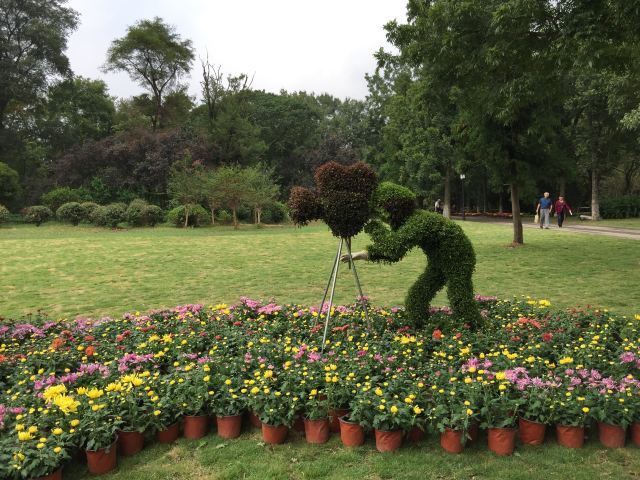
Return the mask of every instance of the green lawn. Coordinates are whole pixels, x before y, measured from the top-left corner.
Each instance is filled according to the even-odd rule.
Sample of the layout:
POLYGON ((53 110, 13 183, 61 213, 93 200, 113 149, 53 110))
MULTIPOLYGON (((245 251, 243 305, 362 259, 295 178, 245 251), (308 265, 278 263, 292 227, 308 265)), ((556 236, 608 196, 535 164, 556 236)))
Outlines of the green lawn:
MULTIPOLYGON (((573 479, 631 479, 640 477, 640 450, 631 446, 616 450, 605 450, 594 438, 578 450, 570 450, 556 444, 553 433, 549 434, 545 445, 538 447, 518 447, 512 457, 498 457, 487 449, 485 437, 460 455, 446 454, 441 448, 435 434, 417 445, 406 444, 396 452, 384 454, 377 453, 372 438, 362 447, 350 450, 343 447, 338 436, 334 434, 328 443, 323 445, 308 445, 300 434, 294 432, 286 444, 272 447, 263 445, 259 431, 254 429, 233 440, 224 440, 212 433, 202 441, 179 440, 174 446, 152 444, 135 457, 119 460, 119 469, 103 478, 111 480, 212 479, 218 480, 253 479, 257 480, 310 479, 364 479, 467 480, 471 479, 526 480, 542 478, 562 480, 573 479)), ((87 478, 86 467, 76 464, 64 472, 66 480, 87 478)))
MULTIPOLYGON (((0 233, 0 315, 16 316, 41 307, 55 316, 120 314, 131 309, 143 310, 182 303, 235 301, 242 295, 266 298, 273 297, 282 302, 318 303, 322 294, 336 248, 336 241, 322 224, 304 228, 278 227, 259 229, 247 226, 237 233, 225 227, 190 230, 166 228, 113 231, 92 228, 51 225, 38 228, 30 226, 2 227, 0 233)), ((557 445, 551 432, 545 445, 540 447, 517 447, 514 457, 500 458, 488 451, 485 438, 460 456, 443 453, 434 434, 417 446, 406 445, 395 454, 377 454, 371 438, 363 448, 346 450, 335 434, 327 445, 310 446, 296 433, 285 446, 265 447, 257 430, 244 432, 239 440, 224 441, 212 433, 202 441, 181 440, 171 447, 152 443, 137 457, 119 460, 120 469, 104 479, 303 479, 324 478, 347 479, 525 479, 545 477, 549 479, 640 478, 640 450, 631 446, 618 450, 604 450, 593 437, 582 450, 568 450, 557 445)), ((524 247, 510 249, 511 229, 502 225, 460 222, 475 245, 478 260, 475 284, 477 293, 506 297, 523 294, 546 299, 559 306, 595 304, 628 314, 640 313, 640 245, 637 241, 548 230, 526 229, 524 247)), ((424 254, 415 250, 401 263, 394 265, 361 264, 359 270, 366 293, 378 304, 398 304, 425 264, 424 254)), ((338 302, 350 302, 356 292, 349 272, 343 269, 338 288, 338 302)), ((87 478, 86 468, 75 461, 64 473, 66 480, 87 478)), ((354 249, 364 248, 368 239, 364 235, 354 240, 354 249)), ((435 303, 446 304, 446 296, 441 293, 435 303)))
MULTIPOLYGON (((262 229, 246 226, 237 231, 224 227, 185 230, 168 227, 114 231, 82 226, 49 225, 41 227, 21 226, 0 228, 0 314, 10 318, 43 308, 53 316, 90 316, 119 315, 128 310, 144 310, 186 303, 235 302, 241 296, 273 298, 281 302, 320 303, 337 245, 325 226, 319 225, 298 229, 291 227, 271 227, 262 229)), ((557 306, 596 305, 629 315, 640 310, 640 246, 637 241, 548 230, 526 229, 524 247, 510 249, 511 229, 505 226, 474 222, 460 222, 475 246, 478 262, 474 280, 476 293, 506 297, 525 295, 548 299, 557 306)), ((359 271, 365 293, 377 304, 401 304, 407 290, 425 266, 425 255, 415 249, 400 263, 393 265, 359 264, 359 271)), ((356 295, 351 273, 343 267, 337 287, 337 302, 351 302, 356 295)), ((368 241, 364 234, 354 240, 354 250, 362 249, 368 241)), ((441 291, 434 304, 446 304, 446 296, 441 291)))

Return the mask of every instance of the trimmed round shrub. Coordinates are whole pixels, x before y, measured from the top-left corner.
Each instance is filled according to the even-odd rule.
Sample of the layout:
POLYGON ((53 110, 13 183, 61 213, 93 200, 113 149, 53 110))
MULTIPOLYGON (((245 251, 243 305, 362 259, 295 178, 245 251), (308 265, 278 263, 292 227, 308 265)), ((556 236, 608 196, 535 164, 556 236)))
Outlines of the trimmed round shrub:
POLYGON ((24 219, 26 223, 32 223, 38 226, 54 217, 53 212, 47 206, 39 205, 29 207, 25 210, 24 219))
POLYGON ((92 223, 98 226, 113 228, 117 227, 119 223, 124 222, 126 218, 126 205, 122 203, 116 203, 105 206, 101 206, 97 208, 91 213, 90 218, 92 223))
POLYGON ((164 212, 159 206, 155 205, 147 205, 144 209, 142 213, 143 218, 145 219, 146 225, 150 226, 154 226, 164 221, 164 212))
POLYGON ((262 213, 262 222, 269 224, 276 224, 281 223, 287 220, 287 206, 280 202, 274 202, 265 207, 262 213))
POLYGON ((126 221, 132 226, 154 226, 157 224, 162 222, 164 218, 164 214, 161 208, 155 205, 151 205, 141 199, 134 199, 129 205, 126 212, 126 221))
POLYGON ((75 202, 79 203, 85 201, 90 200, 90 195, 85 190, 80 188, 76 189, 68 187, 58 187, 48 192, 42 196, 42 203, 53 211, 57 211, 59 207, 66 203, 75 202))
MULTIPOLYGON (((190 209, 188 225, 195 227, 204 225, 209 223, 209 213, 200 205, 196 205, 190 209)), ((169 211, 167 215, 167 221, 172 224, 178 227, 184 226, 185 218, 185 206, 179 206, 169 211)))
POLYGON ((62 205, 57 209, 56 214, 57 219, 63 222, 70 223, 75 226, 79 224, 84 218, 84 210, 80 203, 76 202, 69 202, 62 205))
POLYGON ((144 209, 148 206, 147 202, 141 199, 135 199, 130 202, 128 207, 126 211, 126 220, 129 225, 134 226, 142 226, 147 225, 143 216, 144 209))
POLYGON ((83 212, 82 217, 82 222, 92 223, 90 218, 93 211, 99 207, 101 206, 96 203, 92 202, 84 202, 80 204, 81 207, 83 212))
POLYGON ((0 224, 5 223, 8 221, 10 213, 8 209, 3 205, 0 204, 0 224))

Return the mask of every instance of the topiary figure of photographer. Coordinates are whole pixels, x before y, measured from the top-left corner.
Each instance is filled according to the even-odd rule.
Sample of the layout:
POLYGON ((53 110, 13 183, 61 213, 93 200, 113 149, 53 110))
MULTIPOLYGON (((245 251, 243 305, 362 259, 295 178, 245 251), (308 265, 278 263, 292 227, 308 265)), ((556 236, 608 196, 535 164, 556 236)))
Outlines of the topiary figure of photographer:
POLYGON ((475 253, 472 245, 460 226, 439 214, 415 209, 415 195, 407 188, 388 182, 380 184, 375 194, 375 200, 379 216, 389 224, 390 228, 378 219, 371 220, 364 228, 374 242, 363 252, 359 252, 353 255, 354 260, 362 259, 377 262, 398 263, 413 247, 420 247, 428 258, 428 264, 426 269, 410 289, 405 300, 405 308, 409 319, 418 328, 424 326, 428 320, 431 301, 438 291, 446 285, 447 293, 453 313, 453 321, 460 326, 466 323, 472 328, 477 328, 483 321, 473 294, 472 274, 475 268, 475 253))

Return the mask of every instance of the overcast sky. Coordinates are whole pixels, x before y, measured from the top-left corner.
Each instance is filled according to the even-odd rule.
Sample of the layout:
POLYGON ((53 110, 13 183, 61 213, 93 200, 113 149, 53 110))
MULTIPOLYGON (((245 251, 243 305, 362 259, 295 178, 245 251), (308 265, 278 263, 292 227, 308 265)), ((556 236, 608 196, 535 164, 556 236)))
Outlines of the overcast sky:
MULTIPOLYGON (((68 53, 74 72, 78 75, 105 80, 112 95, 124 98, 144 91, 124 74, 105 74, 100 71, 111 41, 125 35, 127 27, 139 20, 158 16, 174 27, 183 39, 191 39, 198 58, 208 54, 211 62, 221 66, 225 74, 246 73, 254 77, 253 88, 276 92, 281 90, 329 93, 341 98, 364 98, 367 93, 364 75, 375 70, 373 53, 381 47, 389 48, 382 25, 391 20, 406 21, 405 8, 407 0, 225 0, 69 0, 68 5, 80 13, 80 26, 70 37, 68 53)), ((188 84, 190 93, 200 98, 200 76, 199 61, 195 61, 188 84)))

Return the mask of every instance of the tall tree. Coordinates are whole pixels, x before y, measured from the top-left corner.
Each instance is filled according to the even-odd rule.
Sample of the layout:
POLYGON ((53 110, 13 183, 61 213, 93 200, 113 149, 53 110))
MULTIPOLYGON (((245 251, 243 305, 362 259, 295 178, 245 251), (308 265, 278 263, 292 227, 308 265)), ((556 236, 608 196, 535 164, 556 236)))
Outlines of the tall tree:
POLYGON ((276 200, 279 192, 279 186, 276 184, 274 176, 274 168, 268 168, 263 165, 259 165, 246 169, 245 174, 247 179, 248 189, 248 202, 252 207, 254 211, 254 220, 257 225, 261 225, 261 217, 263 209, 276 200))
POLYGON ((6 131, 7 117, 13 111, 22 109, 19 104, 31 105, 40 93, 45 90, 48 82, 52 77, 70 74, 69 61, 65 54, 68 36, 76 28, 78 21, 77 12, 65 6, 66 0, 0 0, 0 159, 4 159, 11 133, 6 131))
POLYGON ((149 90, 153 97, 154 103, 154 114, 152 120, 153 130, 163 126, 162 112, 163 102, 163 95, 177 86, 181 77, 189 73, 194 56, 191 40, 182 40, 172 27, 164 23, 161 18, 156 17, 152 20, 141 20, 133 26, 129 27, 125 36, 113 41, 107 53, 107 60, 104 67, 105 71, 125 71, 141 86, 149 90))
POLYGON ((548 158, 545 148, 554 142, 554 130, 558 125, 553 106, 561 102, 560 92, 563 83, 557 71, 558 60, 555 55, 553 40, 558 35, 553 2, 534 0, 489 0, 481 2, 461 2, 457 0, 437 0, 428 2, 410 0, 408 4, 408 23, 403 25, 393 22, 387 25, 388 37, 400 50, 406 61, 415 68, 418 75, 447 80, 455 86, 455 101, 460 111, 458 120, 460 135, 471 153, 482 152, 492 170, 510 184, 514 227, 513 243, 523 243, 523 231, 520 216, 520 192, 523 181, 533 177, 548 158))
POLYGON ((206 191, 205 172, 201 163, 197 162, 193 162, 190 155, 186 154, 182 160, 175 163, 172 167, 168 184, 168 189, 172 198, 184 206, 185 212, 185 218, 184 229, 188 226, 189 217, 192 210, 197 204, 205 198, 206 191))
POLYGON ((246 171, 238 166, 221 166, 216 173, 218 182, 220 196, 223 200, 223 205, 232 210, 232 216, 234 229, 238 229, 239 225, 237 215, 238 208, 243 203, 250 199, 249 190, 249 186, 246 171))

